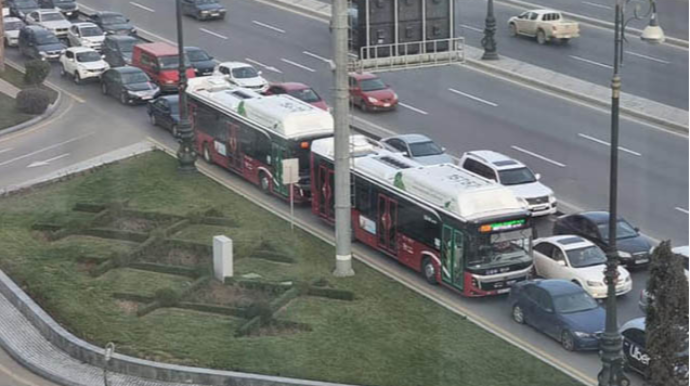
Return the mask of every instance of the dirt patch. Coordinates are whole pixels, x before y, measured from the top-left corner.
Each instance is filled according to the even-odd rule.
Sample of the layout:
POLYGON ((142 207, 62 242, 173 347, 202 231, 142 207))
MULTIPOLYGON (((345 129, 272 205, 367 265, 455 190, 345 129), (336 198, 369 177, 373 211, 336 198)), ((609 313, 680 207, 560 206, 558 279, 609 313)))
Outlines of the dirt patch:
POLYGON ((162 264, 176 266, 190 267, 192 268, 207 260, 210 262, 210 258, 192 250, 181 248, 172 248, 168 249, 164 248, 164 249, 152 252, 143 259, 146 261, 162 264))
POLYGON ((79 272, 90 273, 99 263, 99 261, 95 259, 87 259, 85 260, 79 261, 77 265, 77 269, 79 272))
POLYGON ((259 290, 246 288, 238 286, 234 286, 224 285, 213 281, 211 284, 202 288, 194 293, 188 301, 199 303, 211 304, 229 307, 247 307, 252 304, 259 302, 270 302, 274 296, 267 292, 259 290))
POLYGON ((136 315, 137 312, 140 306, 140 304, 136 302, 127 300, 116 300, 116 304, 120 310, 129 315, 136 315))
POLYGON ((108 227, 126 231, 135 232, 148 232, 154 229, 160 225, 157 222, 150 220, 140 218, 130 217, 121 217, 113 220, 109 222, 108 227))
POLYGON ((267 324, 251 331, 247 336, 252 337, 282 336, 296 334, 310 331, 312 330, 310 326, 303 324, 298 324, 290 322, 278 321, 274 320, 267 324))
POLYGON ((53 232, 49 231, 32 231, 31 233, 36 240, 43 242, 48 243, 53 241, 53 232))

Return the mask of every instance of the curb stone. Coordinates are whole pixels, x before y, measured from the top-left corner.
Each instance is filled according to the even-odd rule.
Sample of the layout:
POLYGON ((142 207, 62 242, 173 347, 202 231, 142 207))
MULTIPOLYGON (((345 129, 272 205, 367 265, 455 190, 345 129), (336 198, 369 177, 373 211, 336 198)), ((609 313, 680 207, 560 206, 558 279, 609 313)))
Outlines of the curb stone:
MULTIPOLYGON (((51 117, 58 108, 62 101, 62 92, 51 87, 51 89, 57 93, 57 97, 55 101, 51 104, 48 107, 41 115, 35 117, 11 127, 4 129, 0 130, 0 137, 4 136, 9 134, 26 128, 34 125, 38 123, 51 117)), ((10 65, 8 62, 6 65, 10 65)))

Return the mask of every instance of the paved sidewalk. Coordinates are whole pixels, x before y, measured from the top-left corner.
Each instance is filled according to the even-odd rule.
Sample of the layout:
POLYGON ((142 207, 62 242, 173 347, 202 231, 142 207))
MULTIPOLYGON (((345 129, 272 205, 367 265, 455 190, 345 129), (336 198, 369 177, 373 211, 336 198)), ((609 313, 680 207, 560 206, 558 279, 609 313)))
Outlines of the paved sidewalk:
POLYGON ((15 99, 17 95, 21 90, 3 79, 0 79, 0 92, 1 92, 15 99))

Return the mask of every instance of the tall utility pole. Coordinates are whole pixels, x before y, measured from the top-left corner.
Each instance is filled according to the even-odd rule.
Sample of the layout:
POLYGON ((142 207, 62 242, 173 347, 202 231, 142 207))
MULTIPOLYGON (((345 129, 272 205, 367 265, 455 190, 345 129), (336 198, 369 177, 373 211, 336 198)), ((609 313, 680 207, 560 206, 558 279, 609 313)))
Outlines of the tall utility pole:
MULTIPOLYGON (((4 48, 5 50, 4 40, 5 32, 4 27, 4 23, 2 15, 0 15, 0 72, 4 72, 5 70, 5 53, 4 48)), ((4 5, 4 0, 0 0, 0 11, 1 13, 4 5)))
POLYGON ((334 0, 332 16, 333 34, 333 54, 335 63, 334 74, 334 92, 335 134, 334 138, 335 156, 335 218, 336 240, 336 264, 334 276, 343 277, 355 275, 352 266, 351 243, 351 218, 349 154, 350 143, 349 116, 348 61, 348 7, 347 0, 334 0))
POLYGON ((194 133, 189 122, 187 101, 186 100, 186 92, 187 84, 185 55, 183 38, 182 21, 181 0, 176 0, 176 16, 177 28, 178 60, 179 64, 178 69, 178 74, 179 116, 178 131, 180 138, 180 144, 177 153, 178 161, 179 165, 178 170, 186 172, 196 171, 195 161, 196 155, 194 148, 194 133))

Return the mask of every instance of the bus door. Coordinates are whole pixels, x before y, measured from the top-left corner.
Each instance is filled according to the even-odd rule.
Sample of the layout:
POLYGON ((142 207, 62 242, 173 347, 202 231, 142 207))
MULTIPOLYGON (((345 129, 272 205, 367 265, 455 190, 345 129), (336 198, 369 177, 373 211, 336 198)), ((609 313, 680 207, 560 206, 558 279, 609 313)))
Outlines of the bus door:
POLYGON ((243 156, 240 144, 239 135, 239 126, 233 123, 229 123, 228 126, 228 148, 228 166, 232 169, 241 172, 243 165, 243 156))
POLYGON ((461 232, 449 226, 443 225, 442 244, 442 280, 456 288, 463 291, 464 285, 464 243, 463 236, 461 232))
POLYGON ((318 197, 313 197, 313 199, 318 199, 318 212, 319 216, 330 221, 334 221, 334 206, 335 186, 334 171, 326 165, 320 165, 317 174, 317 191, 312 193, 314 196, 318 195, 318 197))
POLYGON ((378 244, 379 247, 397 256, 397 207, 398 209, 397 201, 382 194, 379 194, 378 199, 378 213, 377 222, 378 244))
POLYGON ((286 156, 287 152, 286 148, 282 145, 278 143, 273 142, 271 147, 271 151, 273 168, 273 188, 274 192, 277 192, 286 197, 289 195, 288 187, 282 183, 283 178, 282 167, 282 161, 286 156))

